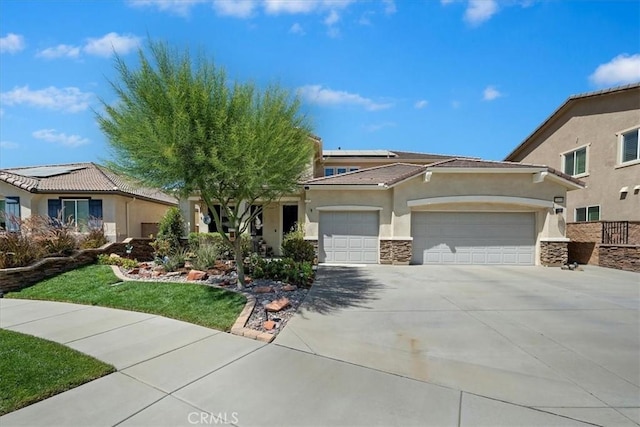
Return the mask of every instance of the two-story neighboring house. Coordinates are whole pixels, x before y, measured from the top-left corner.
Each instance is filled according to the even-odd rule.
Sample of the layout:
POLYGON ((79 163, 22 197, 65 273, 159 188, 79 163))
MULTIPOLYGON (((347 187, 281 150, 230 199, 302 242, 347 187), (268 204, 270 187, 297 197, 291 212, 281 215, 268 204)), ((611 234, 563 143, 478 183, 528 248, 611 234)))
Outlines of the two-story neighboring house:
POLYGON ((586 188, 567 194, 567 222, 640 220, 640 147, 639 142, 640 120, 640 83, 571 96, 555 111, 529 136, 504 159, 508 161, 542 164, 552 167, 581 180, 586 184, 586 188))
MULTIPOLYGON (((295 224, 303 225, 306 239, 316 245, 319 263, 458 264, 558 265, 567 261, 567 244, 562 217, 555 213, 563 208, 567 191, 583 188, 580 181, 549 167, 507 162, 486 161, 475 158, 386 150, 323 150, 321 138, 313 138, 316 150, 306 177, 300 183, 299 192, 262 206, 262 213, 251 227, 251 236, 269 246, 277 256, 285 233, 295 224)), ((205 232, 217 231, 209 212, 197 195, 180 202, 190 231, 205 232)))

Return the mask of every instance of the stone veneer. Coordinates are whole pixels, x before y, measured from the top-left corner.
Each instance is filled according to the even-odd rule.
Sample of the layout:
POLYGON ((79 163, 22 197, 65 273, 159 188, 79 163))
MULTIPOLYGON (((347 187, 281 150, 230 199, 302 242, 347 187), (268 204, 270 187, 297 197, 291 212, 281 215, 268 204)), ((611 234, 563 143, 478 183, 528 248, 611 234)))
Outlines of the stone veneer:
POLYGON ((409 264, 412 257, 412 240, 380 240, 380 264, 409 264))
POLYGON ((558 266, 567 264, 568 260, 568 242, 541 241, 540 261, 543 266, 558 266))
POLYGON ((610 245, 600 244, 598 249, 599 255, 599 266, 636 272, 640 272, 640 245, 610 245))

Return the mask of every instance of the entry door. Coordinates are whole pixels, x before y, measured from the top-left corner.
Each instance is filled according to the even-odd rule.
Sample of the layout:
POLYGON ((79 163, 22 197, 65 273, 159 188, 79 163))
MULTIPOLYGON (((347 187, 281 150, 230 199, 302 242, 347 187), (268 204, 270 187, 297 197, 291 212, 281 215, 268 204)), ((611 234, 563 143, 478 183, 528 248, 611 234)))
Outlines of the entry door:
POLYGON ((282 232, 283 236, 292 231, 294 231, 298 220, 298 205, 283 205, 282 209, 283 215, 283 223, 282 232))

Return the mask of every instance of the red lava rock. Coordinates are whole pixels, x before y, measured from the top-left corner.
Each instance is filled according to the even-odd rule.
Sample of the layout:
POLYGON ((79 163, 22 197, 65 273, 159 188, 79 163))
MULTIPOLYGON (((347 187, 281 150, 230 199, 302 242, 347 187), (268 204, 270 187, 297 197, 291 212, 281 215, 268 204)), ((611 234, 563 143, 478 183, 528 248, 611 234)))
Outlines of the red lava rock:
POLYGON ((231 283, 227 280, 225 280, 221 282, 220 285, 221 286, 226 287, 224 286, 229 286, 230 284, 231 283))
POLYGON ((140 270, 138 267, 136 267, 132 269, 127 272, 127 273, 132 275, 139 274, 140 270))
POLYGON ((293 291, 297 290, 297 286, 291 285, 288 284, 288 285, 283 286, 282 289, 284 291, 293 291))
POLYGON ((141 270, 139 273, 139 277, 146 278, 151 277, 151 272, 148 270, 141 270))
POLYGON ((273 287, 267 286, 261 286, 263 287, 258 287, 254 288, 254 292, 257 293, 270 293, 274 291, 273 287))
POLYGON ((251 277, 247 276, 245 276, 244 281, 245 284, 248 284, 252 282, 254 280, 251 277))
POLYGON ((154 270, 151 274, 152 277, 158 277, 162 275, 162 271, 156 270, 154 270))
POLYGON ((265 306, 266 310, 269 311, 273 312, 277 312, 285 308, 290 305, 290 301, 285 297, 283 297, 283 298, 273 301, 265 306))
POLYGON ((263 322, 263 326, 265 330, 271 330, 275 328, 276 324, 274 321, 270 320, 263 322))
POLYGON ((187 275, 187 280, 202 280, 206 279, 207 275, 207 273, 203 271, 195 270, 190 270, 188 274, 187 275))

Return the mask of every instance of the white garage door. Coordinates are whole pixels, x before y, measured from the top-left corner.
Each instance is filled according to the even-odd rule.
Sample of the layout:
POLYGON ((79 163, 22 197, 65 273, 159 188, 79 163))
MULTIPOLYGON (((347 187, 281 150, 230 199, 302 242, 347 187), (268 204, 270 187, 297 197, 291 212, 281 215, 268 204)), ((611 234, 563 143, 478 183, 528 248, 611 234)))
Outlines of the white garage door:
POLYGON ((494 264, 517 265, 533 265, 535 256, 534 213, 491 213, 469 212, 440 212, 436 213, 414 212, 412 218, 413 254, 412 262, 416 264, 494 264))
POLYGON ((374 212, 321 212, 320 217, 320 242, 319 261, 330 263, 378 263, 378 211, 374 212))

